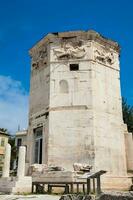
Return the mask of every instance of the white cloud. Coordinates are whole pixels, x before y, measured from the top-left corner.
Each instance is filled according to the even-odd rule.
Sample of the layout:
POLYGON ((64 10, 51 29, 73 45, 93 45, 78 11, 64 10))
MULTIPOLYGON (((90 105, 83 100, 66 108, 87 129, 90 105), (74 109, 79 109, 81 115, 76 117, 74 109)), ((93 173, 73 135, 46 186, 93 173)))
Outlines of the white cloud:
POLYGON ((8 76, 1 76, 0 74, 0 128, 6 128, 8 129, 10 133, 14 134, 16 131, 19 124, 22 129, 25 128, 27 128, 28 120, 28 95, 24 88, 23 89, 22 85, 20 81, 17 81, 8 76))

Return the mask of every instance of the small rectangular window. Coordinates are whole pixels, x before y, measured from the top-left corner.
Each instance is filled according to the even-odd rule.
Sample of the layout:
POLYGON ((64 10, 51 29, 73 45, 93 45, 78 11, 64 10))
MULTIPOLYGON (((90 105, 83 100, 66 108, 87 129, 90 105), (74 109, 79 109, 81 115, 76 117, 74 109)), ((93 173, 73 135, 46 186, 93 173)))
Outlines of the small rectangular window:
POLYGON ((79 64, 70 64, 70 71, 75 71, 79 70, 79 64))
POLYGON ((22 144, 22 140, 23 139, 19 138, 17 140, 17 147, 21 146, 22 144))
POLYGON ((1 146, 4 147, 5 143, 5 139, 3 137, 1 140, 1 146))

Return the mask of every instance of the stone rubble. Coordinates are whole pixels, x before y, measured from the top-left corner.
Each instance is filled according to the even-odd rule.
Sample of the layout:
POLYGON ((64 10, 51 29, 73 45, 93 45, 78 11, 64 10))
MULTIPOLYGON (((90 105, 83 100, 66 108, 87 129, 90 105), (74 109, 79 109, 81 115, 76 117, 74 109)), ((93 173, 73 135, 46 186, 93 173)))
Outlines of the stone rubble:
POLYGON ((112 191, 114 192, 107 192, 100 194, 102 195, 97 196, 90 194, 92 195, 86 195, 78 194, 80 195, 72 194, 62 195, 60 199, 58 200, 133 200, 133 193, 131 192, 116 192, 112 191))
POLYGON ((28 175, 32 175, 33 176, 36 174, 44 174, 51 171, 65 171, 65 169, 63 167, 50 165, 49 166, 45 164, 32 164, 29 168, 28 175))
POLYGON ((73 165, 74 171, 81 172, 90 172, 90 171, 92 168, 93 167, 87 164, 78 163, 74 163, 73 165))

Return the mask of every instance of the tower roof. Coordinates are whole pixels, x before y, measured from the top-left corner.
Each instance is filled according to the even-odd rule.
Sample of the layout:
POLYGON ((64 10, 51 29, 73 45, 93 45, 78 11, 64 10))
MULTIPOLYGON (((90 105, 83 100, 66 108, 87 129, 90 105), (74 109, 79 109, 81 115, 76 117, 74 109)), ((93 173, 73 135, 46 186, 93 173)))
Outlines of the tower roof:
POLYGON ((37 48, 41 47, 42 45, 50 43, 55 41, 59 39, 66 39, 66 40, 70 38, 71 39, 75 38, 84 39, 88 40, 95 41, 105 46, 108 46, 118 52, 119 52, 120 48, 119 44, 116 42, 110 39, 106 38, 97 32, 93 30, 90 30, 86 31, 74 31, 62 32, 50 33, 48 34, 39 41, 31 48, 29 52, 30 52, 31 55, 33 50, 34 51, 37 48))

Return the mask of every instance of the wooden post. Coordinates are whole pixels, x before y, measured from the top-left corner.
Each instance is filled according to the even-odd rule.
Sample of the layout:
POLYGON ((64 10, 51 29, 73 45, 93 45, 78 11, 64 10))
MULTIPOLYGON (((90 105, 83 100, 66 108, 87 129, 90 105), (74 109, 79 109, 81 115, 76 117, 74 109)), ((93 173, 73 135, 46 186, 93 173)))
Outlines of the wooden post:
POLYGON ((51 195, 52 190, 51 186, 48 184, 48 193, 50 193, 51 195))
POLYGON ((87 194, 90 194, 91 187, 90 182, 90 178, 87 178, 87 194))
POLYGON ((83 184, 83 192, 85 195, 85 184, 83 184))
POLYGON ((77 193, 79 193, 79 184, 77 182, 77 193))
POLYGON ((97 194, 99 195, 101 192, 101 187, 100 176, 98 176, 97 179, 97 194))
POLYGON ((32 193, 34 193, 34 183, 32 183, 32 193))
POLYGON ((95 178, 93 178, 93 192, 95 195, 95 178))
POLYGON ((71 193, 73 193, 73 183, 71 183, 71 193))
POLYGON ((69 194, 69 186, 70 185, 66 184, 65 189, 65 194, 69 194))

